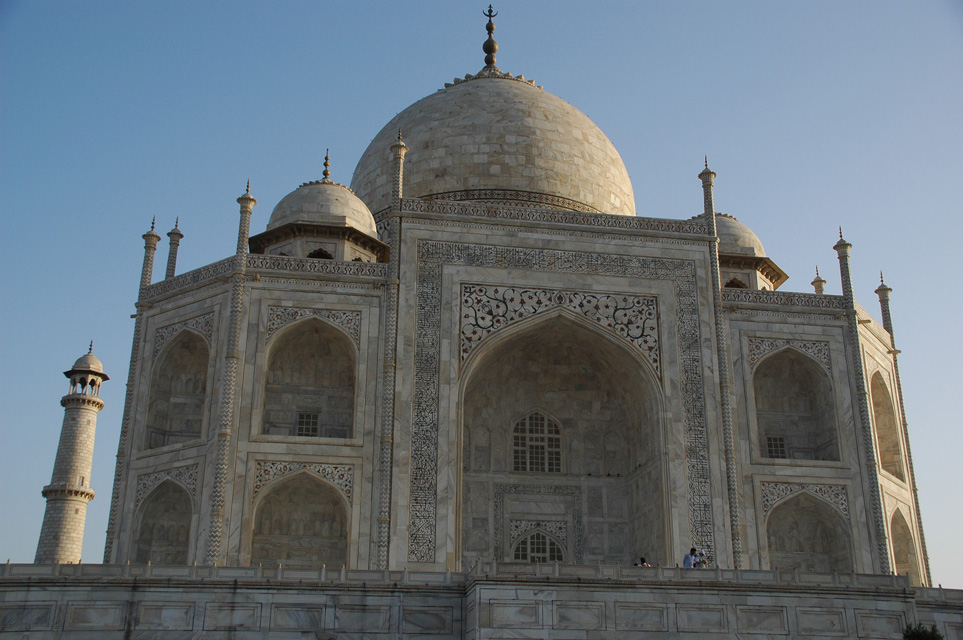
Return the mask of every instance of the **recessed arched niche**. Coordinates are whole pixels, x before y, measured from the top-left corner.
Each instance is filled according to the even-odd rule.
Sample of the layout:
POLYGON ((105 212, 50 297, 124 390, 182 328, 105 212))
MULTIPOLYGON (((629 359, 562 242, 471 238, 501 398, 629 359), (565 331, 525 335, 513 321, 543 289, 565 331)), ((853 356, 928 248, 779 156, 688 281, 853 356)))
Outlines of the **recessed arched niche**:
POLYGON ((871 378, 871 393, 873 414, 876 431, 880 463, 883 469, 900 480, 905 480, 904 470, 900 442, 900 432, 895 411, 889 390, 880 373, 876 371, 871 378))
POLYGON ((187 565, 188 561, 193 504, 190 496, 185 489, 172 480, 166 480, 153 490, 140 507, 136 522, 130 553, 131 562, 139 564, 170 565, 187 565))
POLYGON ((576 317, 561 313, 522 324, 478 347, 465 372, 462 407, 463 439, 461 502, 461 543, 463 563, 468 566, 478 559, 493 558, 500 561, 559 559, 571 563, 627 562, 642 555, 664 563, 670 561, 665 533, 665 465, 661 421, 661 397, 656 375, 649 364, 632 352, 632 346, 576 317))
POLYGON ((252 534, 251 565, 306 567, 319 568, 323 565, 339 569, 347 563, 348 515, 344 500, 336 488, 330 484, 308 473, 299 473, 272 485, 257 503, 252 534))
POLYGON ((921 585, 918 558, 916 550, 916 544, 910 528, 901 512, 896 510, 891 520, 890 535, 892 540, 894 572, 900 575, 905 575, 909 577, 910 585, 916 587, 921 585))
POLYGON ((770 513, 767 523, 767 533, 770 569, 793 570, 816 572, 850 572, 854 570, 851 537, 848 523, 841 513, 824 501, 807 493, 801 493, 776 506, 770 513))
POLYGON ((794 349, 787 348, 765 358, 756 368, 753 379, 760 457, 776 459, 839 461, 834 393, 830 376, 815 360, 794 349))
POLYGON ((207 342, 200 335, 185 329, 164 347, 152 371, 144 439, 144 449, 151 449, 189 442, 200 438, 202 430, 207 388, 207 377, 210 353, 207 342))
POLYGON ((315 438, 350 438, 353 432, 355 399, 356 354, 355 345, 344 333, 319 319, 311 318, 288 327, 274 338, 270 346, 265 387, 261 430, 265 435, 315 438))

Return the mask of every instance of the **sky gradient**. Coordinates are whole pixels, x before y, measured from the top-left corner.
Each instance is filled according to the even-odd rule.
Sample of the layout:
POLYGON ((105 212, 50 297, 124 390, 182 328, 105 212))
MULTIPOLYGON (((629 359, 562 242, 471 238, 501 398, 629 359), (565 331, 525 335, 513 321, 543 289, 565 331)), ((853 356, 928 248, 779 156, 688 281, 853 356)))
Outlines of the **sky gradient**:
MULTIPOLYGON (((330 148, 332 178, 348 185, 355 164, 370 140, 398 111, 456 78, 483 68, 484 5, 462 2, 265 2, 61 3, 0 0, 0 228, 3 234, 0 357, 11 370, 1 388, 0 561, 32 562, 63 414, 58 400, 67 390, 66 371, 91 340, 111 379, 104 387, 91 485, 97 493, 88 513, 84 561, 101 562, 130 350, 144 233, 155 216, 161 237, 154 279, 163 278, 168 232, 178 217, 183 234, 178 273, 228 257, 235 250, 239 197, 248 178, 257 200, 251 233, 261 232, 275 203, 303 182, 320 178, 325 148, 330 148)), ((963 422, 954 402, 963 394, 963 343, 956 330, 963 311, 959 289, 963 167, 963 3, 954 0, 762 2, 555 2, 530 0, 497 5, 498 67, 530 79, 585 112, 612 139, 632 177, 639 216, 687 218, 702 212, 699 174, 705 154, 716 173, 715 206, 751 227, 790 279, 781 289, 808 292, 817 264, 831 294, 841 292, 834 244, 840 225, 853 246, 851 262, 857 300, 879 318, 875 290, 881 269, 893 291, 892 310, 921 507, 934 584, 963 588, 956 547, 963 524, 958 498, 963 422)))

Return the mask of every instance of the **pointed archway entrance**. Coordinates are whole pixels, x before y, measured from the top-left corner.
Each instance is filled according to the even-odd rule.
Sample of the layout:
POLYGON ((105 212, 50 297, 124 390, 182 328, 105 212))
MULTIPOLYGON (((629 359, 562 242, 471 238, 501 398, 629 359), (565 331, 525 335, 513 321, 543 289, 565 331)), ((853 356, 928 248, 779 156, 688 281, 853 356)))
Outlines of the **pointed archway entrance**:
POLYGON ((463 445, 460 499, 462 559, 468 566, 476 560, 518 561, 555 560, 567 563, 628 562, 642 554, 654 562, 667 562, 665 475, 659 387, 649 365, 618 341, 588 323, 562 312, 523 324, 481 346, 466 369, 462 402, 463 445))

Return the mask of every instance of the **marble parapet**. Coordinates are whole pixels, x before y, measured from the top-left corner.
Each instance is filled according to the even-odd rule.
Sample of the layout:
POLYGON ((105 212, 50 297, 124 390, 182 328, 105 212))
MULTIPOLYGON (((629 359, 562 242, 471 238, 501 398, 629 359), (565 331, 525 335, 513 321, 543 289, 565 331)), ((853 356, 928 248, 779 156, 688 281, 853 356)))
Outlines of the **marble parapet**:
MULTIPOLYGON (((340 281, 384 281, 387 271, 387 265, 382 263, 350 262, 281 256, 250 254, 246 257, 247 275, 255 279, 263 274, 279 272, 300 277, 334 278, 340 281)), ((140 297, 141 301, 154 301, 172 294, 179 294, 223 280, 233 272, 235 259, 231 257, 168 279, 157 282, 144 289, 140 297)))
POLYGON ((963 590, 912 589, 902 575, 832 574, 750 570, 511 563, 478 563, 468 573, 190 566, 6 564, 0 567, 0 637, 61 638, 305 638, 365 638, 371 640, 547 637, 582 638, 634 638, 646 631, 673 638, 754 637, 899 638, 906 624, 936 625, 946 638, 963 638, 963 590))
MULTIPOLYGON (((536 227, 541 229, 582 227, 598 233, 607 231, 628 235, 681 235, 696 236, 703 240, 708 234, 708 228, 700 217, 685 220, 616 215, 601 213, 567 211, 558 209, 475 202, 462 202, 447 200, 402 199, 401 204, 401 215, 412 218, 459 220, 466 223, 477 222, 536 227)), ((397 211, 391 208, 375 213, 376 222, 380 222, 397 211)))

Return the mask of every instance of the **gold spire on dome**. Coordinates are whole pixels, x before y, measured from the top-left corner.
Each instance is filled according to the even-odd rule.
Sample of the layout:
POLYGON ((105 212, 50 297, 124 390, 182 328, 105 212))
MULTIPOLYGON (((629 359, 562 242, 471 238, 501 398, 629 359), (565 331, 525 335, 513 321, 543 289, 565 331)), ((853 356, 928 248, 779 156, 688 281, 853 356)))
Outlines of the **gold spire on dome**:
POLYGON ((88 352, 88 355, 92 354, 93 342, 93 340, 91 340, 88 352))
POLYGON ((329 149, 326 149, 326 153, 323 165, 324 166, 323 175, 323 181, 327 181, 330 182, 330 173, 329 168, 330 166, 329 149))
POLYGON ((486 68, 496 69, 495 63, 496 59, 495 54, 498 49, 497 43, 493 38, 493 33, 496 27, 491 19, 499 14, 492 9, 492 5, 489 5, 487 12, 483 12, 484 16, 488 17, 488 21, 486 27, 488 38, 483 44, 483 50, 486 55, 485 60, 486 68))

